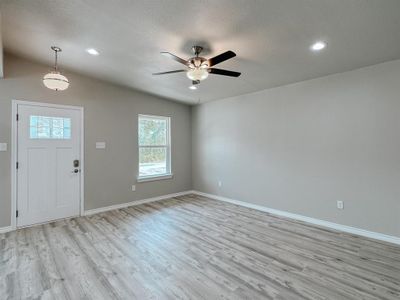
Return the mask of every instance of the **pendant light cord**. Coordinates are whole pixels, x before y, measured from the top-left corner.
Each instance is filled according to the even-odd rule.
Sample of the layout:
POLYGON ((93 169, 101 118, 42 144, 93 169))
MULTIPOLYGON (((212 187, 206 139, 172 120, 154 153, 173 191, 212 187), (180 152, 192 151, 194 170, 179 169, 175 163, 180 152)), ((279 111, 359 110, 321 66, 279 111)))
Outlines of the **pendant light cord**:
POLYGON ((53 50, 55 51, 55 68, 54 66, 55 71, 58 71, 58 51, 57 50, 53 50))

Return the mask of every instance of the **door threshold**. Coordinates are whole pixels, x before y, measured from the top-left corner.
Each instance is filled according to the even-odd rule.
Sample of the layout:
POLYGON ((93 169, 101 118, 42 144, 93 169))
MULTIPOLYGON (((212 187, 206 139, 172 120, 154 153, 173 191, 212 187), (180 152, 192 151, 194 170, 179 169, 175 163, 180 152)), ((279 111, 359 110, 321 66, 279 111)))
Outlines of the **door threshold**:
POLYGON ((77 215, 73 216, 57 219, 47 221, 43 222, 36 223, 28 225, 21 226, 17 226, 16 229, 16 230, 28 228, 38 226, 44 225, 48 224, 65 220, 67 220, 75 218, 80 217, 80 215, 77 215))

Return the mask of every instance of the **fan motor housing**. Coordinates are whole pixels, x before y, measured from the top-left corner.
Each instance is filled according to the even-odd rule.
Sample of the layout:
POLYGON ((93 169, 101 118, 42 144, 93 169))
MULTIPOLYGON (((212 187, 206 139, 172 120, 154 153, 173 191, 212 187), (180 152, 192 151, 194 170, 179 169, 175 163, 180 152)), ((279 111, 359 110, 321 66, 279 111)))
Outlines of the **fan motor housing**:
POLYGON ((193 57, 188 60, 189 62, 188 66, 190 67, 188 68, 207 68, 208 66, 208 60, 206 58, 202 57, 196 57, 198 56, 194 57, 193 57))

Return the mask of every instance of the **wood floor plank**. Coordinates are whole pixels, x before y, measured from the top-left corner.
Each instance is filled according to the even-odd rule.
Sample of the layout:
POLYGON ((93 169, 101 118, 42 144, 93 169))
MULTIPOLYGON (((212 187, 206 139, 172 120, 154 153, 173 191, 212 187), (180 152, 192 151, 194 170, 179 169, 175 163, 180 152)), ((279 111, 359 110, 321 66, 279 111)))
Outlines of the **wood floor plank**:
POLYGON ((195 195, 188 195, 89 216, 70 219, 24 229, 0 235, 0 299, 286 299, 387 299, 400 299, 400 247, 392 244, 361 237, 218 201, 195 195))
MULTIPOLYGON (((250 242, 246 245, 245 245, 239 241, 233 241, 232 245, 235 247, 235 243, 238 244, 242 244, 244 247, 244 252, 248 252, 250 250, 255 250, 256 252, 265 254, 265 252, 261 249, 255 249, 255 245, 250 242)), ((280 268, 285 268, 286 272, 293 264, 281 259, 282 264, 281 264, 280 268)), ((281 255, 278 253, 274 253, 267 255, 271 258, 276 257, 274 258, 278 258, 281 255)), ((220 241, 217 237, 216 240, 215 239, 214 243, 219 243, 220 241)), ((275 271, 275 276, 280 270, 278 269, 276 270, 275 271)), ((245 237, 241 237, 242 240, 246 238, 245 237)), ((343 290, 347 288, 345 287, 341 289, 343 290)), ((237 233, 233 235, 232 236, 232 237, 236 235, 237 235, 237 233)), ((340 285, 340 282, 338 282, 338 285, 340 285)), ((325 291, 325 295, 327 292, 328 291, 325 291)), ((235 250, 240 250, 236 248, 235 250)), ((229 241, 229 238, 225 238, 228 239, 229 241)))

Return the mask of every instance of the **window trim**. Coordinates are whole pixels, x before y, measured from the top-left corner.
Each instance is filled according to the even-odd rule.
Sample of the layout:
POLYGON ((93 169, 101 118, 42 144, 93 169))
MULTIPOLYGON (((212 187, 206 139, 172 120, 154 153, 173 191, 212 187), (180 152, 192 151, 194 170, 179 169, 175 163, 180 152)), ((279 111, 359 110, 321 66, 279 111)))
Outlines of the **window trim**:
POLYGON ((149 176, 145 176, 139 177, 137 178, 137 182, 145 182, 156 181, 170 179, 174 178, 172 173, 169 174, 157 175, 149 176))
POLYGON ((173 178, 171 158, 171 117, 167 116, 154 115, 144 114, 138 114, 138 119, 137 117, 138 123, 137 133, 138 139, 137 137, 138 145, 138 163, 137 182, 144 182, 171 179, 173 178), (162 120, 166 120, 167 124, 166 145, 152 145, 140 146, 139 141, 139 123, 141 118, 157 119, 162 120), (166 157, 166 166, 167 172, 164 174, 160 174, 145 176, 140 176, 140 163, 139 158, 140 152, 140 148, 158 148, 156 147, 165 148, 167 152, 166 157))

